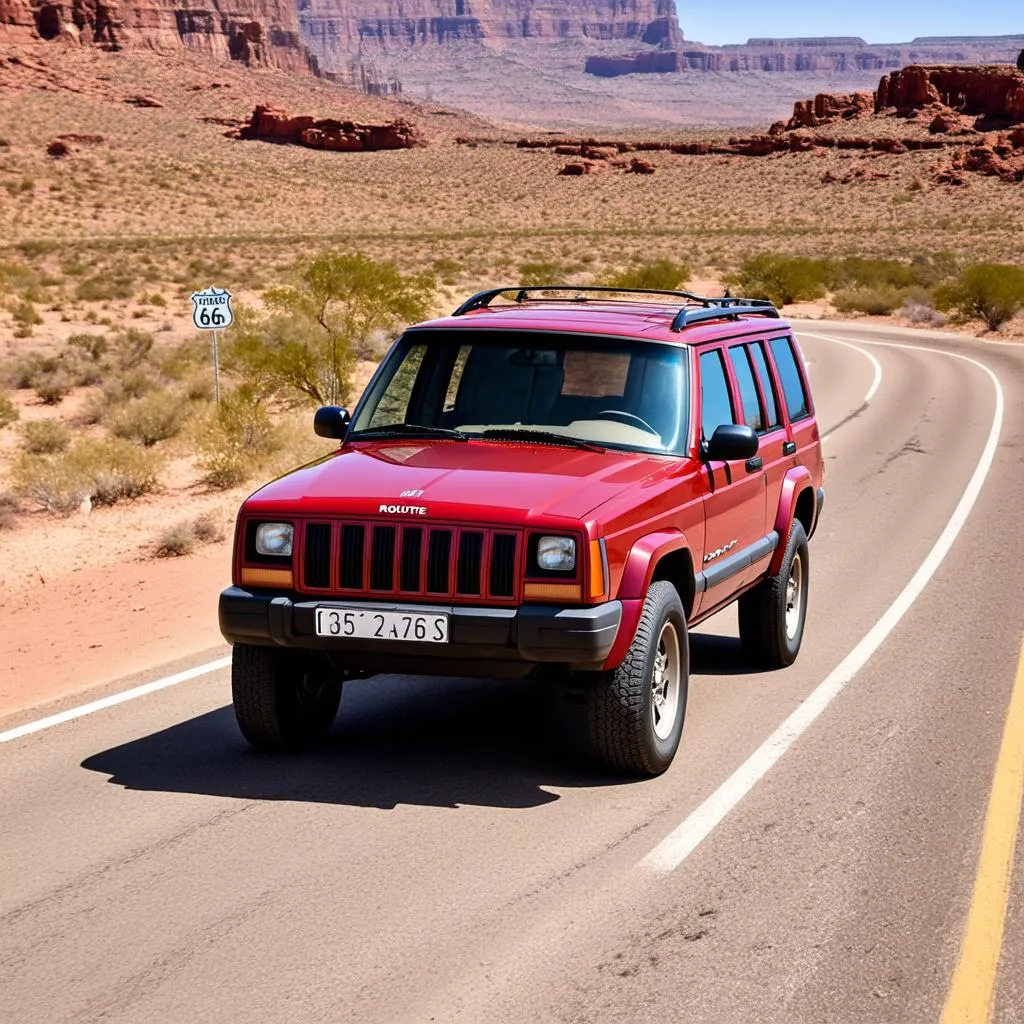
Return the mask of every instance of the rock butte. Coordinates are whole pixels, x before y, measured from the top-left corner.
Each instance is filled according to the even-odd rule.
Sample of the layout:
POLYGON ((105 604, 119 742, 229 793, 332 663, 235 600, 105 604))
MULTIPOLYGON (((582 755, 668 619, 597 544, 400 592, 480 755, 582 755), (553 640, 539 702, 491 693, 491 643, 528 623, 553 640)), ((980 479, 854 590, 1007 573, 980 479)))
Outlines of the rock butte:
POLYGON ((405 149, 426 145, 412 123, 400 120, 385 124, 367 124, 331 119, 316 119, 310 116, 290 116, 283 110, 269 106, 256 106, 248 124, 237 130, 229 131, 228 136, 248 140, 259 140, 343 152, 375 151, 405 149))

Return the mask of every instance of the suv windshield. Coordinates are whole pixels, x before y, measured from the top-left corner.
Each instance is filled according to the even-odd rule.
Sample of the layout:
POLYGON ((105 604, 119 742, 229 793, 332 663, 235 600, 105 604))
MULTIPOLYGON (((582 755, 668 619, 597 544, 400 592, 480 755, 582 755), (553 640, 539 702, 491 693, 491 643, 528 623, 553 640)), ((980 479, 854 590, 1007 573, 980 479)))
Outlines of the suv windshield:
POLYGON ((687 353, 683 347, 573 333, 416 329, 404 334, 357 412, 351 438, 386 436, 392 427, 396 436, 442 436, 530 441, 530 432, 537 432, 537 443, 591 444, 606 447, 677 454, 685 451, 688 417, 687 353))

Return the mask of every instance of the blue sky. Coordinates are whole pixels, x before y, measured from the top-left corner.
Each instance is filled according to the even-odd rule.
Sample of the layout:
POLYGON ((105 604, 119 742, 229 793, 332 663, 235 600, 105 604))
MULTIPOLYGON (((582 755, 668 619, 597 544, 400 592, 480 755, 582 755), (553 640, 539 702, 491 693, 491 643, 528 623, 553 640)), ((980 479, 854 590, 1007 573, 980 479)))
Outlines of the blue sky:
POLYGON ((954 35, 993 35, 1024 34, 1024 4, 1019 0, 880 0, 856 0, 838 3, 831 0, 676 0, 680 24, 687 39, 713 44, 740 43, 751 37, 772 36, 776 37, 834 35, 859 36, 872 43, 907 41, 917 36, 954 35))

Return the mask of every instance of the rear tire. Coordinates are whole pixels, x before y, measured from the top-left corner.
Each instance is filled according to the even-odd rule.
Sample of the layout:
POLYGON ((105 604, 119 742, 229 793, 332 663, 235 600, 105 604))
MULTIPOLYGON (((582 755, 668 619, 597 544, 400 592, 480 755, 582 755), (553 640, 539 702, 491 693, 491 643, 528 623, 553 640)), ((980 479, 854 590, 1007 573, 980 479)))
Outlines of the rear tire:
POLYGON ((739 630, 743 653, 748 660, 759 667, 773 669, 789 666, 794 662, 800 650, 804 630, 809 589, 809 563, 807 539, 803 525, 795 519, 791 526, 785 554, 778 574, 769 577, 738 599, 739 630))
POLYGON ((605 765, 632 775, 651 777, 661 774, 669 767, 679 746, 685 715, 688 690, 689 650, 685 612, 677 592, 670 582, 660 581, 652 584, 646 597, 635 637, 622 663, 618 668, 598 674, 588 694, 587 707, 590 745, 593 753, 605 765))
POLYGON ((234 710, 239 727, 246 740, 257 749, 268 751, 306 749, 324 741, 336 716, 341 701, 342 683, 315 671, 315 664, 304 654, 255 645, 235 644, 232 653, 232 690, 234 710))

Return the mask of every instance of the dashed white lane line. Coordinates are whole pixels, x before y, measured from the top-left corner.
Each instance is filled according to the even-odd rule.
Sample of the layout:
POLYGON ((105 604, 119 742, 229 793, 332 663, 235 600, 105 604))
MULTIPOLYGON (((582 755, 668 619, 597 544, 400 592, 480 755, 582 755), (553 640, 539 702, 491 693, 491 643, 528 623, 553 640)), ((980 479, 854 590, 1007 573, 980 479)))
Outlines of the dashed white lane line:
POLYGON ((929 352, 961 360, 982 370, 991 380, 995 395, 993 419, 986 443, 972 475, 951 517, 923 562, 898 596, 866 635, 806 699, 729 778, 648 854, 639 861, 639 868, 663 873, 676 869, 743 799, 819 716, 874 654, 913 604, 946 556, 968 518, 992 465, 1002 427, 1004 404, 1003 390, 999 379, 987 366, 967 356, 928 347, 880 342, 864 342, 867 344, 929 352))
POLYGON ((97 700, 5 731, 0 733, 0 743, 6 743, 94 713, 117 705, 202 676, 229 667, 231 663, 231 657, 225 657, 97 700))

